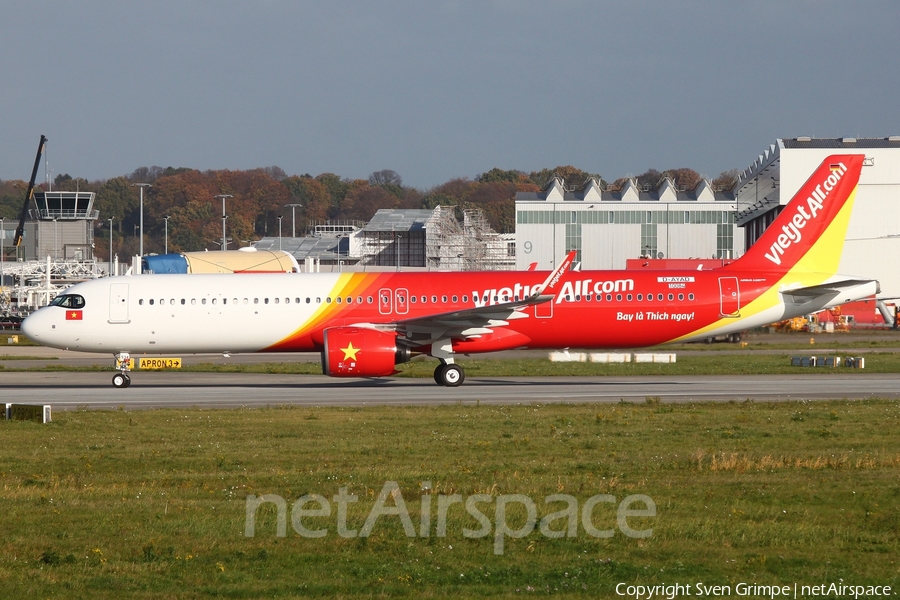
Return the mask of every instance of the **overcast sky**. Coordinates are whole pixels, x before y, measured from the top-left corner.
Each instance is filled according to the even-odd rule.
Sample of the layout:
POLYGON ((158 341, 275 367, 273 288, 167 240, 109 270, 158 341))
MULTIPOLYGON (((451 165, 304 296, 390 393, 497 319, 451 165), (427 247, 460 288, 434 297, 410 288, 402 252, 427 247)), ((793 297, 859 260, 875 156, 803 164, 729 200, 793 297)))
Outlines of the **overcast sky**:
POLYGON ((525 0, 328 2, 54 1, 5 2, 0 14, 0 179, 28 179, 40 134, 48 135, 51 177, 63 173, 92 180, 127 174, 142 166, 242 169, 277 165, 290 174, 331 172, 358 179, 383 168, 398 171, 406 184, 426 189, 457 177, 472 178, 494 167, 527 171, 570 164, 611 179, 652 169, 690 167, 712 178, 728 168, 745 168, 778 137, 880 137, 900 134, 900 34, 900 1, 635 1, 525 0))

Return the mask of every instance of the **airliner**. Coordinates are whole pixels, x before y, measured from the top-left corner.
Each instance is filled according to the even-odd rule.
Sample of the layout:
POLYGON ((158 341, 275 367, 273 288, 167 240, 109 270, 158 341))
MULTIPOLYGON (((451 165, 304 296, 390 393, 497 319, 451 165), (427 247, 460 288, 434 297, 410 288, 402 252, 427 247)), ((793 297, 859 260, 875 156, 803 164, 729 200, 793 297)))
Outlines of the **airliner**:
POLYGON ((104 278, 74 285, 25 320, 21 330, 36 343, 70 350, 110 353, 116 358, 115 388, 130 386, 129 359, 132 354, 290 352, 321 352, 323 373, 337 377, 378 377, 396 374, 396 366, 419 354, 439 359, 433 378, 438 385, 453 387, 462 384, 466 375, 456 359, 461 355, 516 349, 622 349, 689 341, 730 334, 872 296, 880 291, 878 281, 836 275, 865 156, 847 153, 827 157, 759 239, 739 260, 713 270, 618 270, 592 271, 572 269, 576 252, 570 252, 553 271, 332 273, 202 274, 158 274, 104 278))

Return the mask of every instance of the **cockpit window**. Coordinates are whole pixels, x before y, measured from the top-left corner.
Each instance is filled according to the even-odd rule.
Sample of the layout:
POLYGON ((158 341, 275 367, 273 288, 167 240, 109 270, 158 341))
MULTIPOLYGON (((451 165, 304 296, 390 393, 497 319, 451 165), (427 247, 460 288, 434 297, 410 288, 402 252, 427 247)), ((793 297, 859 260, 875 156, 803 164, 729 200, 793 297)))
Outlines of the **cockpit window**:
POLYGON ((56 297, 50 304, 52 306, 60 306, 65 308, 80 309, 84 308, 85 304, 85 300, 82 296, 74 294, 64 294, 56 297))

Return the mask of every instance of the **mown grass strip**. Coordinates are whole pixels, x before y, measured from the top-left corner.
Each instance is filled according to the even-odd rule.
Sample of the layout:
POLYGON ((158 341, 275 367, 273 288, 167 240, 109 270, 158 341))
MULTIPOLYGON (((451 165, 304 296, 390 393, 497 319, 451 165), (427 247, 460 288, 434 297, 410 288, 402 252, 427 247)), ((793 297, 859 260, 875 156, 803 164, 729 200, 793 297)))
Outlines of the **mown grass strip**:
MULTIPOLYGON (((895 444, 900 427, 900 402, 884 400, 781 403, 666 404, 650 397, 644 404, 326 408, 295 407, 233 410, 75 411, 57 414, 54 423, 0 422, 0 528, 0 587, 6 597, 246 597, 311 596, 378 597, 511 596, 533 592, 614 598, 616 583, 813 583, 839 581, 899 586, 896 558, 900 553, 900 451, 895 444), (506 539, 503 555, 494 554, 493 537, 469 539, 462 532, 480 524, 458 504, 449 510, 444 537, 436 533, 439 496, 485 494, 495 502, 503 494, 520 494, 536 501, 539 518, 560 507, 545 504, 547 495, 568 494, 581 504, 598 493, 620 500, 635 493, 651 497, 657 506, 657 516, 630 519, 635 529, 653 528, 650 538, 591 537, 579 523, 575 537, 551 538, 535 530, 521 539, 506 539), (303 526, 326 531, 320 539, 296 534, 288 514, 286 537, 277 537, 274 504, 258 510, 255 537, 245 537, 247 495, 275 494, 291 504, 305 494, 319 494, 333 503, 330 517, 303 517, 303 526), (347 505, 347 527, 361 530, 379 492, 389 480, 396 483, 418 533, 408 538, 398 516, 381 517, 368 538, 339 536, 333 498, 343 488, 359 500, 347 505), (418 535, 423 496, 431 496, 429 537, 418 535)), ((615 505, 602 503, 592 515, 597 527, 616 529, 615 505)), ((509 523, 518 528, 524 516, 513 512, 509 523)), ((480 506, 494 522, 491 502, 480 506)))

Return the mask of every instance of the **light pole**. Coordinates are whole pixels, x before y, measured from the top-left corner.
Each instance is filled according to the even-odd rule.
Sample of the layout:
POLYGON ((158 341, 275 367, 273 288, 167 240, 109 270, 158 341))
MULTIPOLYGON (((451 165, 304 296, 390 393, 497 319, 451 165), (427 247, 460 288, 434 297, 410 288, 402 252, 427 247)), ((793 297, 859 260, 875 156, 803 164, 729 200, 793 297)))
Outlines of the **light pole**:
POLYGON ((4 278, 3 280, 5 263, 4 250, 5 233, 4 224, 4 219, 0 217, 0 288, 4 287, 3 286, 4 278))
POLYGON ((282 222, 283 216, 279 216, 277 217, 279 229, 279 250, 282 250, 282 222))
POLYGON ((302 204, 287 204, 286 207, 292 207, 292 237, 296 237, 295 222, 295 209, 298 207, 302 207, 302 204))
MULTIPOLYGON (((54 259, 58 259, 59 255, 58 248, 58 233, 57 218, 53 218, 54 226, 54 259)), ((49 278, 49 273, 48 276, 49 278)))
POLYGON ((145 187, 152 187, 152 185, 148 183, 135 183, 130 186, 140 188, 140 218, 139 225, 140 235, 139 254, 143 257, 143 192, 145 187))
POLYGON ((112 274, 113 264, 113 251, 112 224, 114 217, 108 218, 109 224, 109 252, 110 256, 109 263, 109 273, 112 274))
POLYGON ((164 217, 165 223, 165 244, 164 249, 165 247, 164 253, 168 255, 168 221, 170 217, 171 216, 166 216, 164 217))
POLYGON ((222 199, 222 239, 221 248, 223 251, 227 249, 226 230, 226 221, 225 202, 226 198, 232 198, 234 195, 226 194, 219 194, 214 197, 222 199))

